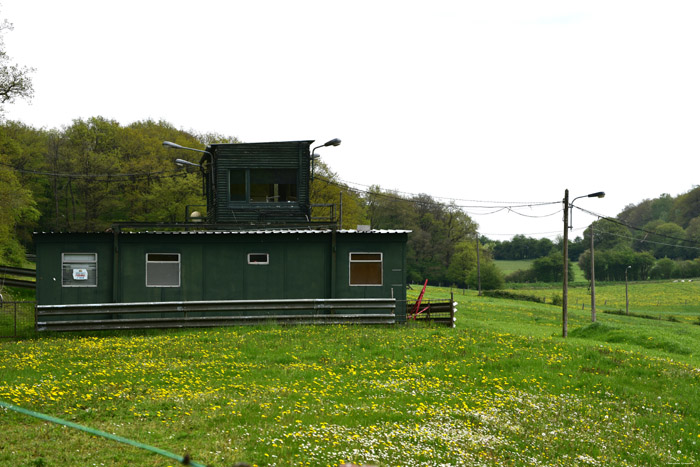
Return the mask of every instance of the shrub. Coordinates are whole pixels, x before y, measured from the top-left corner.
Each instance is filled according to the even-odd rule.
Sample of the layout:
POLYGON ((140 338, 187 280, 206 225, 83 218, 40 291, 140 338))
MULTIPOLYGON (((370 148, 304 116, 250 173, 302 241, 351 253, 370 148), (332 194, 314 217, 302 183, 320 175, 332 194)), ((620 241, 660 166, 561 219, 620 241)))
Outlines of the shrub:
POLYGON ((551 296, 552 304, 558 306, 562 306, 563 304, 563 298, 561 294, 556 294, 556 293, 551 296))
MULTIPOLYGON (((505 282, 501 271, 496 267, 495 263, 489 261, 481 264, 480 270, 481 278, 481 290, 494 290, 503 288, 505 282)), ((478 288, 478 282, 477 271, 476 268, 470 272, 466 283, 472 288, 478 288)))

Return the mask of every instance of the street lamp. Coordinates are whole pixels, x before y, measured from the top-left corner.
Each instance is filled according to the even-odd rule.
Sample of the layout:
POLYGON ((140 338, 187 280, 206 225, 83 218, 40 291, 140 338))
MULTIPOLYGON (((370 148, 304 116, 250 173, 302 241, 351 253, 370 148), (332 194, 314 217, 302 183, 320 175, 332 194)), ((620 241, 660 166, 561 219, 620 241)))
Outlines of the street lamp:
POLYGON ((314 175, 314 163, 315 159, 319 158, 321 154, 315 154, 316 149, 323 147, 332 146, 337 146, 341 144, 341 139, 335 138, 321 145, 314 147, 310 156, 312 164, 311 171, 311 178, 313 181, 314 175))
POLYGON ((592 193, 590 194, 577 197, 572 200, 569 208, 570 212, 569 219, 569 229, 572 229, 572 225, 573 203, 578 199, 587 197, 591 198, 592 197, 602 198, 605 197, 605 192, 600 192, 592 193))
MULTIPOLYGON (((176 165, 181 166, 189 165, 199 167, 202 176, 203 190, 209 205, 209 192, 207 183, 208 175, 213 172, 214 162, 214 158, 211 152, 204 150, 181 146, 181 145, 168 141, 163 141, 163 147, 180 150, 185 150, 203 153, 203 154, 198 164, 181 159, 176 159, 175 161, 176 165), (211 166, 211 170, 207 171, 204 165, 207 161, 207 166, 211 166)), ((216 181, 216 176, 211 177, 212 189, 215 194, 216 191, 215 185, 216 181)), ((211 200, 212 207, 215 208, 214 206, 216 197, 214 196, 211 200)))
POLYGON ((565 339, 568 334, 568 231, 572 228, 572 224, 570 224, 569 216, 573 211, 573 202, 584 197, 594 197, 601 198, 605 196, 605 192, 597 192, 575 198, 570 204, 569 199, 569 190, 566 188, 563 202, 564 206, 564 227, 563 250, 563 261, 564 265, 563 272, 563 286, 562 309, 562 335, 565 339))
POLYGON ((175 159, 175 164, 181 167, 186 166, 184 165, 199 167, 201 170, 202 166, 199 164, 197 164, 186 160, 180 159, 175 159))
POLYGON ((163 146, 168 148, 182 150, 187 150, 192 151, 199 152, 204 154, 201 159, 199 164, 195 164, 181 159, 176 159, 175 162, 178 165, 190 165, 199 166, 204 174, 204 169, 203 164, 205 160, 206 156, 209 156, 209 162, 213 164, 213 155, 209 151, 186 147, 180 145, 169 141, 163 141, 163 146))

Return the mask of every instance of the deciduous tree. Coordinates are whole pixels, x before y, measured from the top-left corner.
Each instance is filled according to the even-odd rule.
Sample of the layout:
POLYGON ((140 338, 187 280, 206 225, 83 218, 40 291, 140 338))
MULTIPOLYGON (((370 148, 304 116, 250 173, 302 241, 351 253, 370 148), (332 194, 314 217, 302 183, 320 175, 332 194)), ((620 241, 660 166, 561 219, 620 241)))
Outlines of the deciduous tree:
POLYGON ((27 99, 31 99, 34 93, 31 75, 34 71, 34 69, 14 63, 5 49, 4 38, 4 34, 13 29, 12 24, 6 19, 0 20, 0 117, 2 117, 2 112, 5 104, 13 104, 17 98, 27 99))

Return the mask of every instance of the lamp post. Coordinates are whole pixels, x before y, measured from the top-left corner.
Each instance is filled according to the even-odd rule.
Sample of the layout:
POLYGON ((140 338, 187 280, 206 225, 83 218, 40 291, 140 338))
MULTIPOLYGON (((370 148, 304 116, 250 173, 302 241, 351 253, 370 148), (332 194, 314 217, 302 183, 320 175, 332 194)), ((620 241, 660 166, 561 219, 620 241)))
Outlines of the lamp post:
POLYGON ((312 164, 311 171, 311 179, 314 180, 314 165, 315 159, 319 158, 321 154, 315 154, 316 149, 323 147, 332 146, 337 146, 341 144, 341 139, 335 138, 321 145, 314 147, 310 156, 312 164))
POLYGON ((582 198, 587 197, 591 198, 592 197, 602 198, 605 197, 605 192, 600 191, 602 192, 597 192, 586 195, 580 196, 573 199, 569 207, 570 212, 569 219, 569 229, 572 229, 572 224, 573 204, 576 200, 582 198))
POLYGON ((591 262, 591 271, 590 275, 591 283, 591 321, 596 322, 595 296, 595 274, 594 251, 594 233, 593 224, 591 224, 590 229, 590 240, 591 262))
POLYGON ((562 337, 566 338, 568 334, 568 231, 573 228, 570 220, 570 216, 573 212, 573 203, 578 199, 585 197, 594 197, 601 198, 605 196, 605 192, 597 192, 575 198, 569 203, 569 190, 566 188, 563 202, 564 206, 564 227, 563 250, 563 261, 564 265, 563 270, 563 285, 562 308, 562 337))

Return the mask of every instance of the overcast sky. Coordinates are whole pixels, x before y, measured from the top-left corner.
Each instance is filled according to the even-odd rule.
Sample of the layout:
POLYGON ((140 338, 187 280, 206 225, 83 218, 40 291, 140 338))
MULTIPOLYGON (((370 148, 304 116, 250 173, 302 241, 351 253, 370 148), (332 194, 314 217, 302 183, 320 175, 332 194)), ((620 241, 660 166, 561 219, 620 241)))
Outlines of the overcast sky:
MULTIPOLYGON (((6 49, 15 62, 36 68, 34 101, 6 106, 6 117, 38 127, 59 128, 78 118, 101 116, 126 124, 143 119, 166 120, 180 129, 233 135, 245 142, 342 139, 342 146, 320 150, 323 159, 345 181, 455 200, 479 223, 482 234, 502 241, 516 234, 554 238, 562 232, 561 204, 503 209, 493 207, 561 201, 567 187, 572 198, 601 190, 608 194, 604 199, 579 199, 576 205, 607 216, 615 216, 627 205, 668 193, 675 196, 700 184, 700 11, 699 1, 409 1, 334 1, 324 0, 188 1, 0 0, 0 16, 14 23, 15 30, 5 34, 6 49)), ((596 219, 575 209, 573 237, 596 219)))

